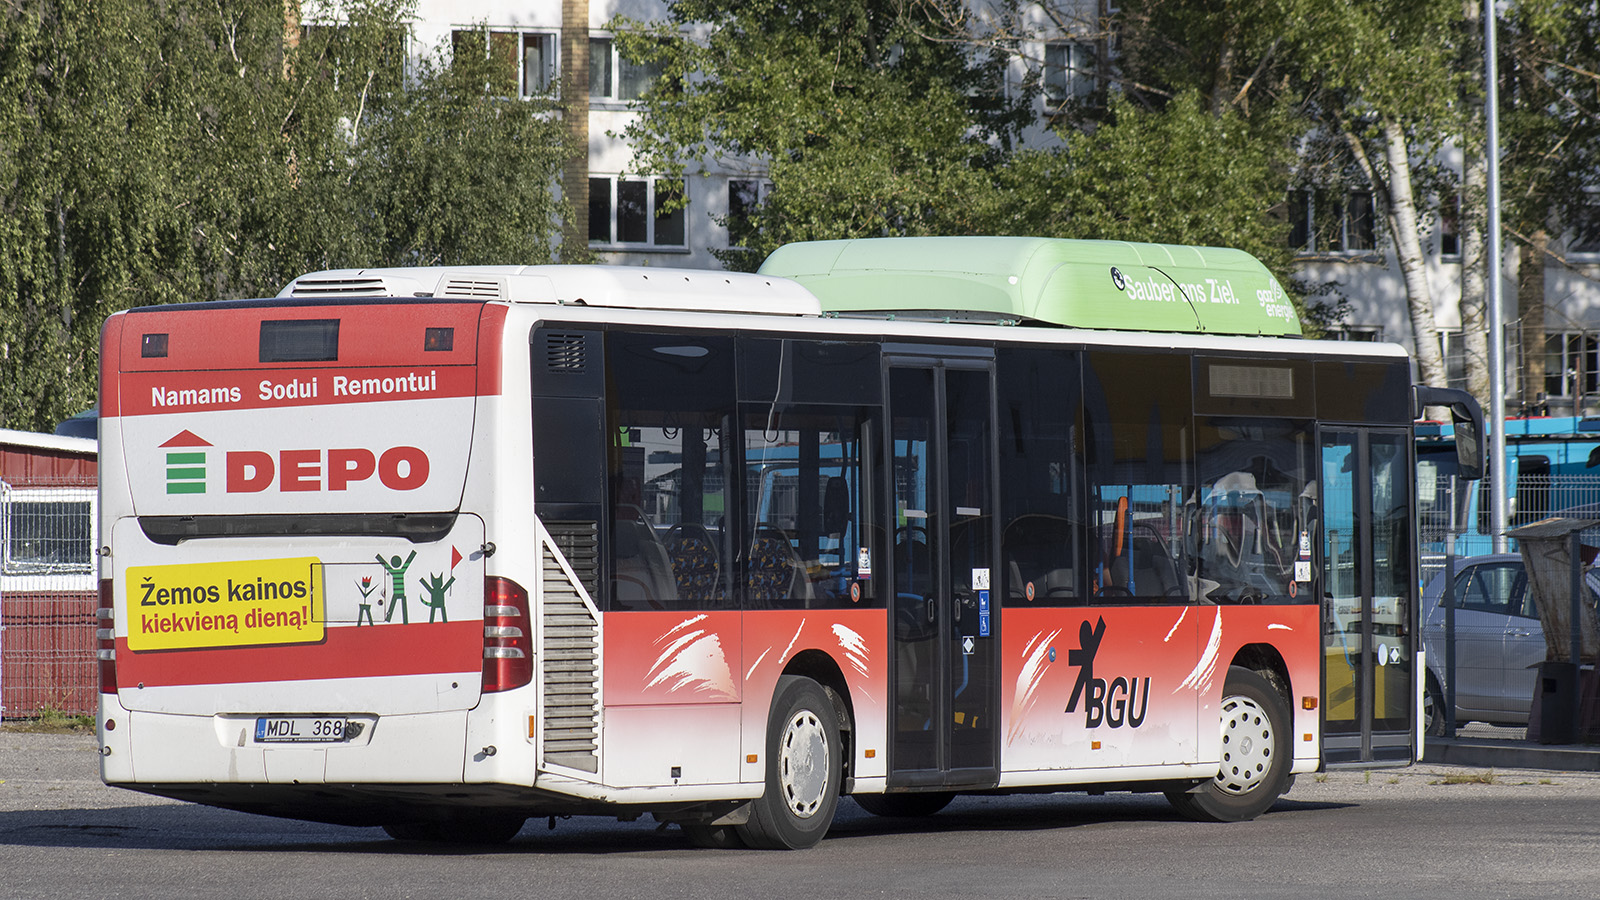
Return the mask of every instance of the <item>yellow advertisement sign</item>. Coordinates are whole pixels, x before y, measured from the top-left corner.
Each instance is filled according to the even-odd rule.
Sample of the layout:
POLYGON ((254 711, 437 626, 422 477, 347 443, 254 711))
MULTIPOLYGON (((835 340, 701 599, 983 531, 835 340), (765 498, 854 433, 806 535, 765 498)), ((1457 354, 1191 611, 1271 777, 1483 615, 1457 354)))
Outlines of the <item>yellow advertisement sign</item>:
POLYGON ((128 568, 126 580, 129 646, 133 651, 319 642, 324 638, 323 588, 318 575, 320 561, 314 557, 132 567, 128 568))

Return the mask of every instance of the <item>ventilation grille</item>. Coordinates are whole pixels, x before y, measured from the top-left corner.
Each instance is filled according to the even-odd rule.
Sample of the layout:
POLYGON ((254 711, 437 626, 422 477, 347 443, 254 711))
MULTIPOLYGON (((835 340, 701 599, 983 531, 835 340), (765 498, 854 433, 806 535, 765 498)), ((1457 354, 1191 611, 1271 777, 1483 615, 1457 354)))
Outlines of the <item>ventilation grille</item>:
POLYGON ((587 335, 579 333, 565 333, 552 332, 546 333, 545 354, 547 371, 554 373, 580 373, 586 370, 587 356, 587 335))
POLYGON ((599 597, 599 574, 598 523, 587 520, 572 521, 544 521, 545 526, 554 544, 591 598, 599 597))
POLYGON ((295 281, 291 295, 299 297, 344 296, 383 297, 390 296, 390 291, 382 278, 319 279, 303 278, 295 281))
POLYGON ((491 300, 500 298, 502 293, 500 282, 495 280, 451 279, 446 282, 444 287, 438 296, 448 298, 481 299, 491 300))
POLYGON ((599 706, 599 624, 596 616, 565 572, 552 548, 545 544, 543 556, 542 639, 541 659, 544 700, 543 740, 544 761, 593 773, 598 772, 599 706))

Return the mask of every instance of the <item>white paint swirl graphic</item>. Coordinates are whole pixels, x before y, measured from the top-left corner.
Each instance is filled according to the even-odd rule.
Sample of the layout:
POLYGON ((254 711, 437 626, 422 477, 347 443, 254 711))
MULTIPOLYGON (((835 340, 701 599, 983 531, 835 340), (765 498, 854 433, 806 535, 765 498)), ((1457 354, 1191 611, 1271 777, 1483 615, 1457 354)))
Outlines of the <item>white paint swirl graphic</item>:
POLYGON ((665 645, 649 672, 647 687, 667 686, 668 694, 684 690, 703 695, 710 701, 735 701, 739 699, 730 667, 718 635, 693 627, 707 617, 702 615, 685 620, 655 640, 655 645, 665 645))

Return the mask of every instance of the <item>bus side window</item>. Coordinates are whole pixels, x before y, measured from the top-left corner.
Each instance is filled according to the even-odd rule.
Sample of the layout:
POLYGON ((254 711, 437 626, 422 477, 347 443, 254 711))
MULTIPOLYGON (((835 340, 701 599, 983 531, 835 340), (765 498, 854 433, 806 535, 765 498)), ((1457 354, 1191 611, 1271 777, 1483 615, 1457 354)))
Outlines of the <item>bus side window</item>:
POLYGON ((1200 506, 1198 528, 1192 537, 1197 548, 1197 577, 1201 597, 1215 603, 1271 603, 1312 602, 1310 554, 1318 529, 1310 423, 1270 418, 1220 417, 1199 419, 1200 506))
POLYGON ((1084 564, 1086 537, 1083 519, 1083 465, 1081 363, 1078 353, 1028 348, 1001 348, 998 355, 1000 507, 1006 516, 1001 535, 1001 586, 1005 603, 1015 606, 1065 606, 1085 603, 1084 564))
POLYGON ((730 337, 687 333, 659 334, 614 331, 607 334, 607 494, 611 608, 616 610, 725 609, 733 604, 733 551, 727 522, 733 451, 728 438, 733 409, 733 341, 730 337))
POLYGON ((1190 361, 1187 357, 1098 351, 1088 354, 1084 377, 1086 450, 1088 479, 1089 579, 1095 602, 1112 606, 1127 603, 1189 603, 1193 594, 1185 536, 1194 487, 1194 445, 1190 361))

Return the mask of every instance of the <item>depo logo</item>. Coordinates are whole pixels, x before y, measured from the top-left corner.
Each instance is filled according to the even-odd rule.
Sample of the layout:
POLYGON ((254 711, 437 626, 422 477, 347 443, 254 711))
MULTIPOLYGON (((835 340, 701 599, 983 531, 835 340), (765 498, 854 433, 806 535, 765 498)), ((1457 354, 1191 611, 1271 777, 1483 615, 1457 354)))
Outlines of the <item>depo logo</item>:
POLYGON ((206 453, 204 449, 213 445, 185 429, 160 446, 167 449, 166 457, 167 494, 181 494, 206 493, 206 453))
MULTIPOLYGON (((280 492, 345 491, 353 484, 375 477, 389 490, 406 491, 422 488, 430 474, 430 459, 420 447, 400 446, 377 453, 367 448, 287 449, 272 453, 256 450, 227 451, 224 455, 224 490, 228 493, 258 493, 276 484, 280 492)), ((170 448, 167 457, 167 494, 206 492, 206 453, 202 448, 214 445, 185 430, 160 446, 170 448)))

